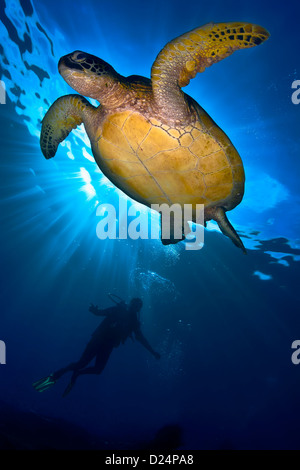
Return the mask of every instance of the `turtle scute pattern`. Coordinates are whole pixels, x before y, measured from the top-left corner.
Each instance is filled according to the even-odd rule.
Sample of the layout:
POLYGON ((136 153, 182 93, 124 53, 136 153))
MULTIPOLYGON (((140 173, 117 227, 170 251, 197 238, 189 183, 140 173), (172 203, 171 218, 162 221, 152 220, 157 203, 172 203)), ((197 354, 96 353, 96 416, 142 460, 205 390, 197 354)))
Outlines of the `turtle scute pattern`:
POLYGON ((242 163, 238 154, 227 137, 210 119, 204 112, 199 121, 181 128, 173 128, 153 118, 149 119, 134 111, 125 111, 108 117, 93 143, 93 147, 97 162, 104 172, 116 182, 119 187, 136 199, 150 205, 155 203, 182 204, 189 203, 211 205, 230 197, 235 185, 239 183, 243 184, 243 174, 242 163))

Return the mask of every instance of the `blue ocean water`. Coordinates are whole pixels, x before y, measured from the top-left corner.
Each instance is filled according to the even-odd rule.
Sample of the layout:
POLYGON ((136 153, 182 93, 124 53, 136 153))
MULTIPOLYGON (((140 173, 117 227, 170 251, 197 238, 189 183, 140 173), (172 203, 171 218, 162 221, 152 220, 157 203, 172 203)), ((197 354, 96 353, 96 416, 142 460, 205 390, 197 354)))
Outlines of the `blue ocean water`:
MULTIPOLYGON (((6 88, 6 104, 0 104, 1 230, 0 235, 1 273, 1 299, 0 339, 6 343, 6 365, 0 365, 0 397, 4 410, 11 406, 20 411, 19 421, 12 429, 22 428, 29 416, 43 416, 77 425, 100 439, 107 448, 127 449, 151 441, 160 429, 172 425, 181 430, 180 449, 299 449, 300 435, 298 424, 300 413, 298 394, 300 367, 291 362, 293 340, 300 339, 299 302, 300 221, 299 158, 299 128, 300 106, 292 102, 293 82, 300 79, 300 67, 296 52, 299 41, 298 18, 300 10, 298 2, 234 1, 191 2, 184 6, 177 0, 142 2, 100 1, 0 0, 0 77, 6 88), (135 74, 149 77, 151 66, 157 54, 168 41, 196 27, 211 22, 246 21, 262 25, 270 31, 271 38, 259 47, 237 52, 196 77, 184 91, 199 102, 231 139, 243 159, 246 173, 246 192, 242 203, 228 215, 241 235, 248 252, 246 257, 211 223, 206 231, 204 247, 198 251, 186 251, 183 243, 166 247, 158 240, 99 240, 96 235, 98 205, 105 203, 117 204, 120 193, 96 167, 83 126, 78 128, 60 147, 54 160, 45 161, 39 146, 41 120, 55 99, 72 91, 59 74, 56 66, 60 57, 75 50, 82 50, 101 57, 124 76, 135 74), (114 351, 102 376, 83 376, 67 398, 60 398, 68 380, 63 378, 52 390, 39 394, 32 387, 32 382, 78 358, 99 320, 87 311, 91 302, 104 308, 112 305, 107 292, 112 292, 127 300, 138 295, 143 298, 142 329, 154 348, 162 354, 158 362, 139 343, 130 341, 114 351)), ((16 448, 29 444, 18 441, 16 448)), ((29 445, 37 446, 34 436, 29 445)), ((136 204, 123 195, 129 205, 136 204)))

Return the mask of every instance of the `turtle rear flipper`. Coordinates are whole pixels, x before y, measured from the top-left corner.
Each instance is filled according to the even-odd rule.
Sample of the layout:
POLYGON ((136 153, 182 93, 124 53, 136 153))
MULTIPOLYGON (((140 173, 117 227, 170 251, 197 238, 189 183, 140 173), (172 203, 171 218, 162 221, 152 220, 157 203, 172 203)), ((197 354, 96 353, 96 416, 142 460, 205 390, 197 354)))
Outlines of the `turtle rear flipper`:
POLYGON ((217 207, 209 209, 214 212, 211 218, 217 222, 219 227, 223 234, 230 238, 235 245, 239 248, 241 248, 244 254, 247 254, 247 252, 242 241, 234 228, 229 221, 226 215, 225 210, 221 207, 217 207))
MULTIPOLYGON (((165 245, 176 244, 186 238, 186 236, 190 231, 188 224, 184 220, 180 205, 174 204, 171 206, 165 205, 163 204, 160 208, 161 210, 159 211, 160 215, 161 237, 162 244, 165 245)), ((154 204, 151 208, 155 208, 154 204)))
POLYGON ((83 122, 85 117, 85 112, 87 108, 91 108, 95 109, 85 98, 79 95, 66 95, 56 100, 49 109, 42 122, 42 127, 40 141, 41 150, 46 159, 49 159, 55 156, 59 143, 63 141, 68 136, 70 132, 83 122))

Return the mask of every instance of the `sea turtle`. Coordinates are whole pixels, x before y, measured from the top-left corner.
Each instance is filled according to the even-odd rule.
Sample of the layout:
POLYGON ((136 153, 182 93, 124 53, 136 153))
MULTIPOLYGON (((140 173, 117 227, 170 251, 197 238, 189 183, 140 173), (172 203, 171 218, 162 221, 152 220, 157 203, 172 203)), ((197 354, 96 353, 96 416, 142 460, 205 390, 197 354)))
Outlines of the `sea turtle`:
MULTIPOLYGON (((168 43, 158 55, 152 66, 150 79, 134 75, 126 78, 118 74, 109 64, 94 56, 80 51, 76 51, 61 58, 58 65, 59 71, 67 83, 80 94, 98 100, 102 105, 94 108, 84 96, 72 94, 58 98, 46 114, 42 123, 41 148, 46 159, 54 156, 58 146, 74 128, 83 122, 91 144, 93 155, 101 171, 119 188, 132 198, 148 206, 152 204, 192 204, 194 219, 196 204, 204 204, 204 221, 215 220, 224 234, 231 238, 232 242, 245 251, 242 241, 228 220, 225 212, 231 210, 239 204, 243 198, 245 177, 241 158, 229 139, 197 102, 181 90, 199 72, 228 56, 237 50, 259 45, 269 37, 269 32, 260 26, 241 22, 225 23, 210 23, 184 34, 168 43)), ((172 235, 169 240, 163 240, 164 244, 178 242, 172 235)))

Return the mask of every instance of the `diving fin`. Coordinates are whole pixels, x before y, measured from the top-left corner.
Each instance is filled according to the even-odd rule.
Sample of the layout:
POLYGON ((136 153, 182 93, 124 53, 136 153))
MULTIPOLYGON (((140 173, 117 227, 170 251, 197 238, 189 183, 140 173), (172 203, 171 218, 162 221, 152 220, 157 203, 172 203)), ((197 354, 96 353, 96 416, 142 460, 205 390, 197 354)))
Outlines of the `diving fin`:
POLYGON ((48 376, 44 378, 43 378, 38 381, 34 383, 33 382, 33 387, 34 387, 36 391, 41 392, 45 391, 56 383, 56 381, 54 378, 53 374, 52 374, 48 376))
POLYGON ((70 382, 66 388, 62 396, 63 398, 67 396, 70 392, 75 384, 75 381, 70 381, 70 382))

